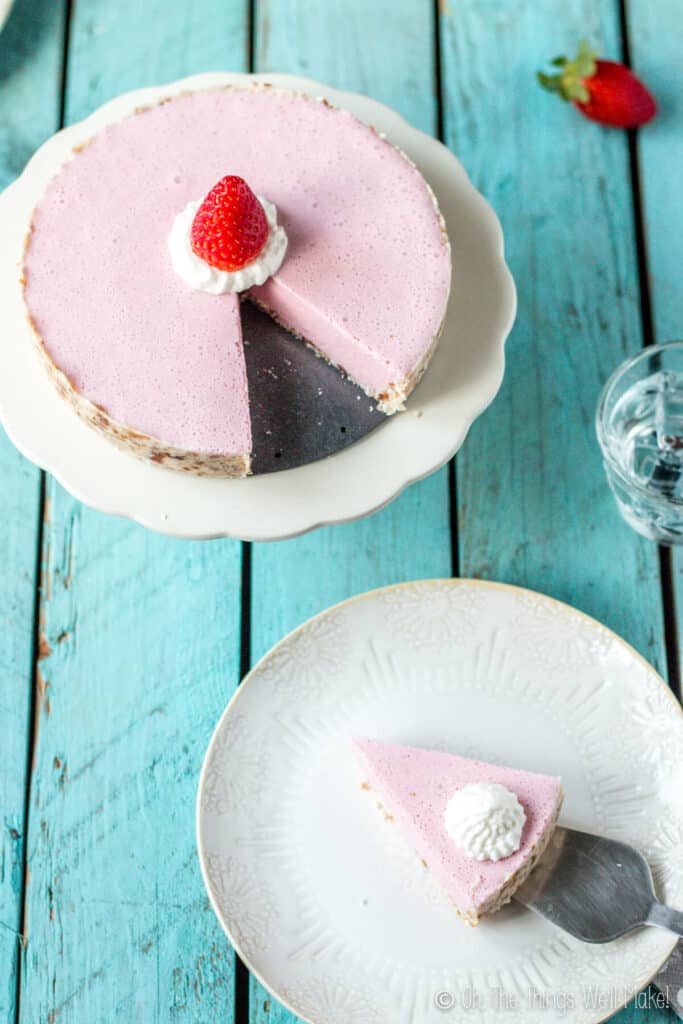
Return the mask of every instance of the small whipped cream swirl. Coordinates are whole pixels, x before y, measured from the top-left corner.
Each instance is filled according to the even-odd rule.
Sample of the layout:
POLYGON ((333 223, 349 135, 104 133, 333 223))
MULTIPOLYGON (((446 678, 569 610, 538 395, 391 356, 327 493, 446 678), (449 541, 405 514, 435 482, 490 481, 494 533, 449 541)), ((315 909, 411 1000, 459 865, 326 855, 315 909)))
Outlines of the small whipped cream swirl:
POLYGON ((260 196, 256 196, 265 212, 269 228, 268 238, 262 250, 254 260, 241 269, 233 272, 224 271, 212 266, 195 254, 191 247, 190 236, 193 221, 202 201, 191 202, 176 216, 168 238, 168 246, 174 270, 190 288, 216 295, 228 292, 236 293, 261 284, 279 269, 287 249, 287 236, 282 226, 278 225, 276 206, 260 196))
POLYGON ((455 792, 448 804, 444 814, 445 827, 454 843, 469 857, 478 861, 490 860, 495 861, 509 856, 520 848, 521 837, 526 818, 525 812, 516 795, 505 787, 496 783, 472 783, 465 786, 455 792))

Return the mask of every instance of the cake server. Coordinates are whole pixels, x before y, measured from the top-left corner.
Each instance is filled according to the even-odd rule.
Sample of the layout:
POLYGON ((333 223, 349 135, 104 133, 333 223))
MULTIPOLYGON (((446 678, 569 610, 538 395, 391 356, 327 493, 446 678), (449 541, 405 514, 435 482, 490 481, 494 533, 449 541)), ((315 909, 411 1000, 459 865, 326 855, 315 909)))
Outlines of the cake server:
POLYGON ((273 320, 249 302, 244 302, 241 307, 244 350, 249 388, 253 441, 253 471, 255 475, 282 471, 311 463, 343 450, 382 424, 387 418, 360 388, 273 320))
POLYGON ((671 1009, 683 1020, 683 943, 679 941, 670 957, 653 979, 653 984, 664 997, 671 1009))
POLYGON ((666 907, 657 900, 648 863, 640 853, 625 843, 557 826, 544 854, 528 878, 516 892, 514 898, 581 941, 593 943, 609 942, 642 925, 656 926, 683 936, 683 912, 666 907))

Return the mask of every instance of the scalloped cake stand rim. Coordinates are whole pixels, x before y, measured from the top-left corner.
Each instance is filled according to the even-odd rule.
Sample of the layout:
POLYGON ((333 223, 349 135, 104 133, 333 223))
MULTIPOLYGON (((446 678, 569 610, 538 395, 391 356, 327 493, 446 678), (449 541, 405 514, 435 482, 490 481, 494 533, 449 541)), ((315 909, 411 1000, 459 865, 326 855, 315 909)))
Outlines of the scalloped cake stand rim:
POLYGON ((17 448, 40 467, 49 471, 74 497, 101 511, 126 517, 160 533, 185 538, 231 537, 246 540, 275 540, 299 535, 319 526, 358 519, 382 508, 412 483, 440 469, 459 449, 472 423, 493 400, 503 379, 505 342, 516 314, 516 289, 504 259, 502 230, 494 211, 472 185, 457 158, 439 142, 410 125, 399 114, 375 100, 297 76, 227 73, 197 75, 162 86, 133 91, 111 100, 84 120, 52 136, 35 154, 20 177, 0 197, 0 214, 6 227, 0 259, 0 297, 6 328, 0 339, 4 368, 0 381, 0 419, 17 448), (385 133, 415 160, 436 192, 449 229, 453 250, 453 286, 442 339, 423 381, 410 398, 407 409, 346 450, 315 463, 292 470, 240 480, 193 477, 136 460, 83 424, 56 392, 37 355, 23 305, 18 269, 30 212, 56 170, 77 146, 105 125, 140 107, 184 91, 231 85, 245 87, 256 81, 317 95, 347 109, 385 133))

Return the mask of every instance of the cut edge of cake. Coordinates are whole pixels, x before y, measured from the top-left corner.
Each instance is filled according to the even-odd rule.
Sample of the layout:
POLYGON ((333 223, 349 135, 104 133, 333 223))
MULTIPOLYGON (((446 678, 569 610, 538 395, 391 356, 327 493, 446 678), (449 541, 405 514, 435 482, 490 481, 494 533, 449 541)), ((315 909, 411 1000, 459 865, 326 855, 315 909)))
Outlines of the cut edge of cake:
MULTIPOLYGON (((473 910, 466 910, 458 906, 452 896, 437 882, 440 889, 455 911, 458 917, 471 927, 476 927, 482 917, 495 913, 512 900, 515 893, 530 875, 542 857, 554 833, 564 798, 563 786, 559 783, 554 810, 543 831, 529 851, 524 863, 503 880, 496 893, 480 906, 473 910)), ((395 823, 395 816, 386 805, 368 779, 364 778, 360 785, 361 790, 368 792, 376 802, 377 807, 387 822, 395 823)), ((412 847, 415 854, 426 869, 430 870, 429 864, 419 851, 412 847)), ((360 766, 365 772, 365 765, 360 766)), ((406 843, 410 844, 410 840, 406 839, 406 843)))
POLYGON ((422 378, 430 363, 439 341, 445 321, 445 314, 430 347, 424 354, 408 376, 396 383, 392 383, 380 392, 369 390, 342 366, 330 358, 312 341, 296 331, 268 305, 247 291, 244 297, 267 315, 293 337, 302 343, 314 354, 339 372, 354 385, 377 403, 377 407, 386 417, 405 410, 405 402, 422 378))
MULTIPOLYGON (((439 225, 442 243, 448 251, 450 259, 450 272, 448 288, 442 318, 430 345, 407 375, 378 392, 370 390, 343 367, 333 360, 311 340, 295 330, 269 306, 258 298, 249 290, 243 295, 292 335, 303 343, 315 354, 344 375, 348 380, 376 402, 379 410, 388 416, 405 410, 405 402, 422 379, 436 351, 446 322, 452 286, 452 247, 445 219, 435 192, 415 162, 404 150, 373 125, 362 121, 371 132, 396 151, 418 174, 431 203, 439 225)), ((310 101, 319 102, 333 109, 339 109, 324 98, 315 99, 306 93, 294 90, 294 94, 310 101)))
POLYGON ((564 798, 564 792, 560 784, 553 816, 549 820, 544 831, 530 850, 526 861, 520 868, 506 879, 496 896, 483 905, 470 915, 459 915, 472 926, 477 926, 481 917, 496 912, 503 906, 511 901, 515 893, 522 885, 532 872, 542 857, 554 833, 564 798))

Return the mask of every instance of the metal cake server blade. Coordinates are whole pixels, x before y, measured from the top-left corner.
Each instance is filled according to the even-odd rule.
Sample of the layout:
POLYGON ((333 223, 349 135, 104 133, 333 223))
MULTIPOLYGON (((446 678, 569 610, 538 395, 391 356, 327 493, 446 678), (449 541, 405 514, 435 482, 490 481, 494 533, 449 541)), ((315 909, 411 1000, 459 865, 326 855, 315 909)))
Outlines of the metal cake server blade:
POLYGON ((306 465, 341 451, 380 426, 387 418, 358 386, 323 359, 318 357, 301 341, 247 300, 241 304, 240 312, 249 391, 253 441, 253 471, 255 475, 276 472, 306 465))
POLYGON ((642 925, 656 926, 683 936, 683 913, 663 905, 656 899, 650 867, 644 857, 632 847, 621 842, 562 827, 557 827, 544 854, 528 878, 516 892, 514 898, 581 941, 593 943, 609 942, 642 925))

